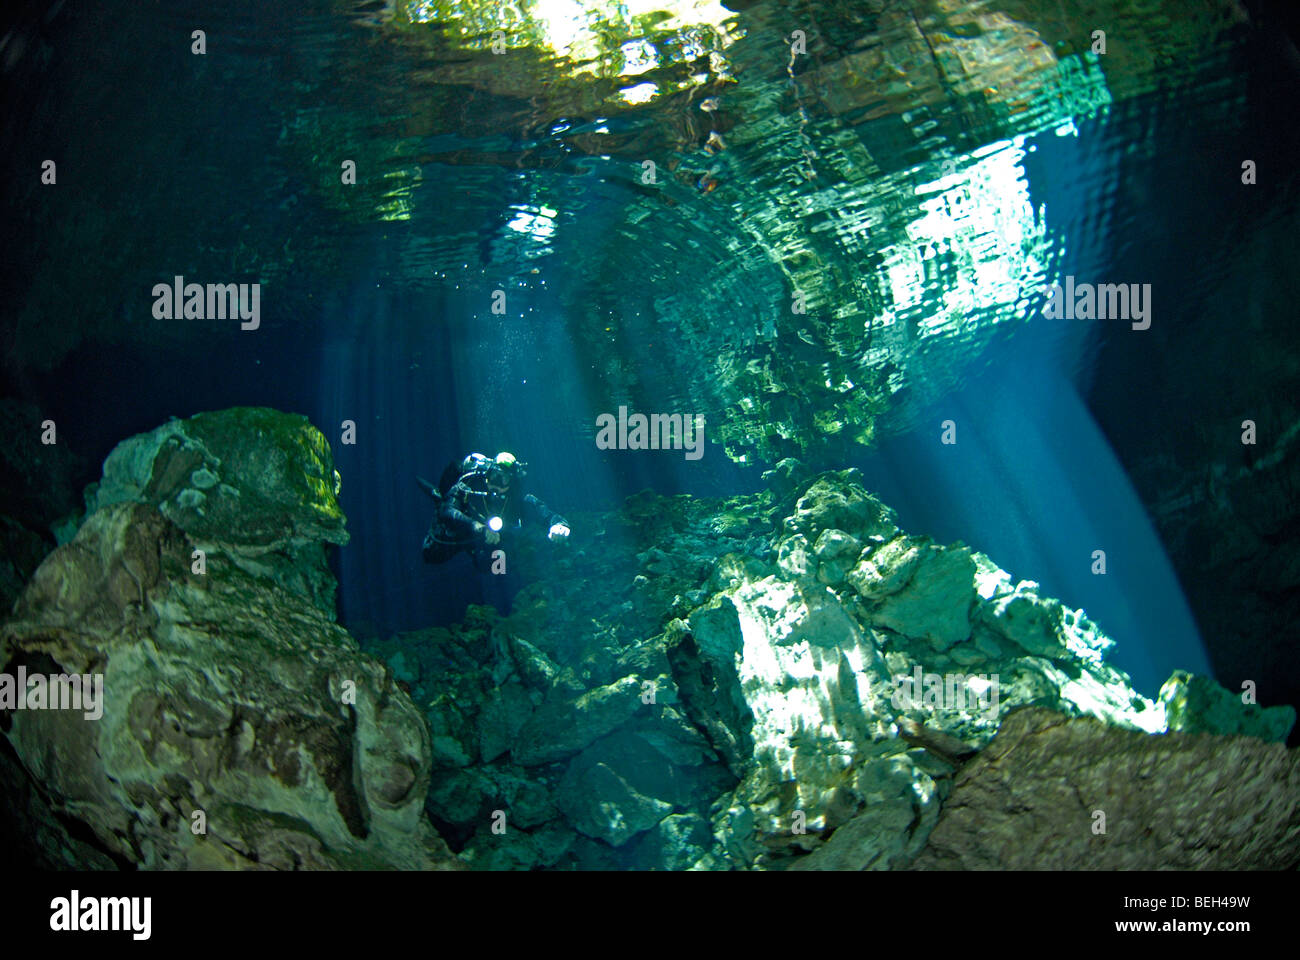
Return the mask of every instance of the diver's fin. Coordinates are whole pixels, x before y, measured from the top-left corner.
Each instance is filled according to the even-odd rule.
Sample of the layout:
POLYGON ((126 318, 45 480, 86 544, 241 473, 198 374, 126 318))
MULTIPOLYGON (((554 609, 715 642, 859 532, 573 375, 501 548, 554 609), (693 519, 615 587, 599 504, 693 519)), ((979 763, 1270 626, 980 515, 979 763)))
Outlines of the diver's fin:
POLYGON ((442 495, 436 485, 435 485, 421 477, 416 478, 421 487, 434 499, 439 501, 442 499, 442 495))

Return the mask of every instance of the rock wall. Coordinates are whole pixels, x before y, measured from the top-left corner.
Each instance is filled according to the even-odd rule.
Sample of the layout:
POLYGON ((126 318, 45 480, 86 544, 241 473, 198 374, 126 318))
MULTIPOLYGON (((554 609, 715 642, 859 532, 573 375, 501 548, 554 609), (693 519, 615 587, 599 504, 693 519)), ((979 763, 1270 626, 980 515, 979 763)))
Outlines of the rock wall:
POLYGON ((0 726, 9 745, 3 775, 30 799, 13 816, 43 827, 29 854, 44 866, 176 868, 433 868, 454 862, 422 812, 432 756, 427 726, 383 665, 368 657, 333 619, 333 580, 325 564, 324 543, 346 541, 328 444, 304 418, 261 409, 235 409, 179 421, 121 443, 106 461, 103 481, 88 496, 89 512, 74 538, 45 559, 0 632, 0 664, 8 675, 101 675, 103 697, 85 709, 10 709, 0 712, 0 726))
MULTIPOLYGON (((863 489, 854 470, 803 479, 797 464, 787 463, 771 477, 774 491, 724 502, 639 495, 617 515, 575 518, 577 551, 533 557, 526 547, 511 554, 537 577, 506 618, 479 607, 459 626, 396 636, 376 645, 431 720, 434 771, 427 809, 463 860, 475 868, 852 869, 906 867, 922 853, 960 770, 993 739, 1003 718, 1018 707, 1048 708, 1057 718, 1094 717, 1099 747, 1126 730, 1180 757, 1187 741, 1158 737, 1169 725, 1284 739, 1295 719, 1291 708, 1250 709, 1206 679, 1177 674, 1155 702, 1142 697, 1103 658, 1112 642, 1081 613, 1040 595, 1032 582, 1015 583, 988 558, 960 544, 944 547, 899 531, 891 511, 863 489)), ((1159 846, 1146 848, 1147 867, 1161 866, 1159 846)), ((1267 821, 1281 838, 1286 817, 1267 821)))
POLYGON ((9 809, 2 835, 25 858, 49 868, 885 869, 1106 864, 1126 867, 1295 865, 1297 756, 1280 746, 1296 721, 1293 708, 1249 706, 1208 679, 1177 671, 1153 702, 1104 661, 1111 642, 1085 615, 1012 580, 982 553, 908 534, 853 470, 809 476, 795 460, 778 464, 764 493, 722 501, 638 494, 615 513, 573 517, 573 543, 510 541, 507 558, 529 581, 508 617, 477 607, 459 624, 391 637, 365 653, 335 619, 325 544, 347 542, 329 445, 303 417, 242 407, 170 423, 120 444, 109 457, 76 535, 45 558, 0 631, 0 780, 9 809), (102 677, 102 696, 48 710, 56 682, 15 692, 14 677, 102 677), (1227 810, 1252 825, 1249 842, 1233 845, 1227 810), (1241 776, 1219 797, 1220 756, 1241 776), (1058 838, 1006 851, 1012 836, 1058 838), (1106 813, 1112 832, 1091 831, 1096 809, 1106 813), (996 831, 973 838, 970 823, 988 821, 996 831))

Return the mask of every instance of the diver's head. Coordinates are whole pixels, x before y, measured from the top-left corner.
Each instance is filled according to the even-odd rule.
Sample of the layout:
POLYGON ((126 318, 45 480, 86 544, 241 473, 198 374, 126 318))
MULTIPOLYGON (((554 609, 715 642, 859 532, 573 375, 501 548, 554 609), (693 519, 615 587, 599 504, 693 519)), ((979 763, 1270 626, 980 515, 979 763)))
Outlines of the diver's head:
POLYGON ((505 491, 522 473, 522 467, 518 460, 511 453, 502 451, 489 465, 487 472, 487 482, 489 487, 497 491, 505 491))

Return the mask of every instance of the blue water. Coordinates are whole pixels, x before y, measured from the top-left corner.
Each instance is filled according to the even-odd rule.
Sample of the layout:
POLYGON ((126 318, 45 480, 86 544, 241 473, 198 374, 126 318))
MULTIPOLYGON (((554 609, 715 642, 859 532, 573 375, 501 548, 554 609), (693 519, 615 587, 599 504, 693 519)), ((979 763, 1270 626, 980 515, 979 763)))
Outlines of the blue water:
MULTIPOLYGON (((645 411, 695 413, 682 397, 706 394, 699 355, 762 321, 785 281, 770 262, 726 262, 737 211, 670 182, 667 203, 628 242, 623 215, 643 196, 627 188, 629 156, 590 154, 546 133, 560 123, 593 126, 593 117, 512 117, 508 136, 451 111, 406 128, 402 90, 423 53, 404 45, 357 77, 332 65, 365 61, 361 36, 323 14, 302 17, 283 40, 275 16, 251 4, 228 27, 234 60, 195 63, 178 47, 148 76, 125 65, 188 19, 185 11, 145 15, 122 35, 122 65, 74 107, 63 89, 26 123, 67 152, 60 174, 118 212, 139 213, 132 258, 111 259, 123 234, 90 219, 87 246, 105 261, 70 258, 44 284, 97 280, 92 338, 44 374, 12 359, 10 389, 56 420, 68 445, 86 459, 85 482, 115 443, 172 417, 235 405, 265 405, 306 414, 331 440, 352 542, 335 553, 341 619, 366 637, 457 621, 471 602, 507 608, 520 579, 482 576, 463 557, 436 569, 420 561, 432 504, 415 483, 470 451, 512 450, 529 464, 528 488, 561 513, 612 509, 637 490, 717 496, 760 490, 762 465, 744 469, 711 443, 698 463, 671 452, 603 452, 594 447, 594 418, 626 404, 645 411), (267 282, 262 329, 254 336, 210 326, 158 340, 140 333, 151 283, 180 271, 244 242, 283 271, 267 282), (393 141, 388 170, 419 171, 406 222, 378 222, 373 208, 346 209, 318 181, 310 151, 344 130, 356 146, 393 141), (516 209, 547 201, 561 209, 549 252, 505 226, 516 209), (601 328, 571 315, 575 300, 607 298, 623 314, 601 351, 588 341, 601 328), (682 335, 683 318, 656 303, 697 283, 706 309, 696 341, 682 335), (507 316, 491 315, 483 292, 502 285, 510 296, 507 316), (151 100, 162 85, 167 121, 128 107, 151 100), (608 242, 636 262, 604 262, 596 253, 608 242), (345 420, 357 424, 357 444, 339 442, 345 420), (159 180, 160 155, 177 162, 159 180), (338 260, 305 252, 313 241, 338 260), (622 371, 598 369, 614 353, 622 371)), ((1233 356, 1234 313, 1286 322, 1294 249, 1282 243, 1247 271, 1236 257, 1271 216, 1280 235, 1294 236, 1296 135, 1286 94, 1295 90, 1290 47, 1253 75, 1244 60, 1204 70, 1189 90, 1164 90, 1117 104, 1105 117, 1076 117, 1077 136, 1033 136, 1023 163, 1034 207, 1046 209, 1052 274, 1153 283, 1159 311, 1149 338, 1117 323, 1032 320, 1009 338, 998 338, 969 371, 935 370, 957 389, 915 412, 901 436, 883 418, 879 448, 813 467, 857 466, 910 532, 971 544, 1018 578, 1038 580, 1046 594, 1083 609, 1119 642, 1113 658, 1150 695, 1175 667, 1210 673, 1211 663, 1172 565, 1122 464, 1162 422, 1153 411, 1202 399, 1198 417, 1218 416, 1211 377, 1218 356, 1233 356), (1146 365, 1182 337, 1195 337, 1210 369, 1150 376, 1146 365), (1224 189, 1245 154, 1262 157, 1268 184, 1248 193, 1224 189), (958 444, 939 444, 940 422, 957 422, 958 444), (1227 291, 1211 319, 1197 315, 1209 298, 1227 291), (1091 573, 1095 549, 1106 551, 1107 574, 1091 573)), ((846 122, 887 173, 932 159, 954 144, 920 147, 895 116, 878 122, 846 122)), ((68 19, 54 25, 60 82, 101 35, 68 19)), ((672 106, 611 124, 615 133, 704 123, 699 109, 672 106)), ((18 168, 35 169, 47 144, 19 123, 9 129, 18 168)), ((738 149, 715 159, 726 172, 762 168, 738 149)), ((782 105, 770 116, 729 115, 735 126, 784 118, 782 105)), ((958 154, 992 133, 964 129, 958 154)), ((483 111, 511 107, 506 97, 476 102, 483 111)), ((1229 371, 1238 384, 1252 379, 1250 366, 1229 371)), ((826 225, 812 216, 798 231, 826 225)), ((15 250, 39 249, 30 236, 15 250)))

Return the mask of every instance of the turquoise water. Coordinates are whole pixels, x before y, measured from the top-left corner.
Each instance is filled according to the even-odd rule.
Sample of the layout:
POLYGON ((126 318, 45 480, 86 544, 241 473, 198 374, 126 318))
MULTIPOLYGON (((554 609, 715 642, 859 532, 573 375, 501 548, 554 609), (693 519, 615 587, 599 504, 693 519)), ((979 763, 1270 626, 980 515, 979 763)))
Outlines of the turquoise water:
POLYGON ((1295 56, 1269 7, 1113 4, 1107 51, 1055 4, 682 4, 661 21, 609 4, 500 4, 113 4, 76 11, 58 4, 14 13, 5 48, 5 394, 55 420, 75 457, 62 502, 30 506, 22 520, 42 530, 68 511, 116 442, 172 417, 241 404, 305 412, 331 440, 353 541, 335 554, 341 621, 364 639, 459 620, 472 602, 508 610, 521 581, 485 579, 463 559, 434 570, 419 561, 431 506, 413 481, 472 451, 513 450, 529 463, 529 486, 560 512, 614 508, 638 489, 709 496, 762 490, 762 473, 787 456, 820 470, 856 466, 908 529, 967 544, 1097 620, 1119 643, 1114 659, 1150 695, 1175 666, 1215 675, 1229 688, 1256 678, 1265 702, 1295 702, 1295 515, 1290 483, 1297 372, 1287 350, 1296 315, 1295 56), (597 449, 597 417, 620 409, 705 416, 705 455, 597 449), (155 316, 153 287, 173 279, 262 284, 260 325, 155 316), (1055 320, 1041 316, 1044 290, 1069 275, 1082 282, 1151 285, 1151 328, 1136 331, 1127 318, 1055 320), (1206 560, 1227 524, 1272 519, 1229 559, 1206 560), (1259 422, 1260 451, 1241 449, 1242 419, 1259 422), (1207 511, 1219 490, 1238 519, 1207 511), (955 447, 938 440, 950 417, 959 431, 955 447), (1258 183, 1241 183, 1244 160, 1257 162, 1258 183), (56 184, 39 181, 46 159, 57 162, 56 184), (1097 548, 1110 559, 1104 578, 1091 569, 1097 548), (1259 460, 1282 464, 1228 481, 1259 460), (341 442, 344 421, 355 423, 358 443, 341 442))

